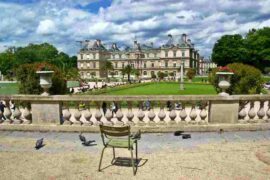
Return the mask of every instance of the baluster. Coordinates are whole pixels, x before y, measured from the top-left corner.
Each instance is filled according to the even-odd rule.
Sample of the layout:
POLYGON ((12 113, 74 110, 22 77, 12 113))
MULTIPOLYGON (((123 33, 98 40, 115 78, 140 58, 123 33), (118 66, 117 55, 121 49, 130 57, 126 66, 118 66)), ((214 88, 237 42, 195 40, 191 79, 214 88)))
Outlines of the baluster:
POLYGON ((263 119, 263 118, 266 114, 264 110, 264 101, 260 101, 260 107, 257 113, 258 118, 261 120, 263 119))
POLYGON ((195 105, 196 104, 192 104, 192 106, 189 116, 191 120, 190 123, 194 124, 197 122, 195 120, 197 116, 195 105))
POLYGON ((128 106, 128 111, 126 115, 126 116, 128 120, 126 123, 127 124, 131 126, 135 125, 134 124, 134 122, 132 120, 134 116, 134 113, 132 111, 132 102, 127 102, 128 106))
POLYGON ((176 119, 177 115, 175 109, 172 109, 169 114, 170 121, 167 123, 172 124, 176 124, 175 117, 176 119))
POLYGON ((23 124, 30 124, 32 120, 32 116, 30 110, 29 111, 30 107, 29 109, 30 105, 29 106, 28 108, 27 105, 24 107, 24 110, 22 114, 23 118, 23 124))
POLYGON ((100 102, 96 102, 96 109, 95 116, 96 122, 95 120, 94 125, 98 126, 99 125, 103 124, 101 120, 102 116, 102 114, 100 110, 100 102))
POLYGON ((207 107, 207 102, 200 102, 202 103, 200 107, 201 110, 199 115, 201 119, 199 122, 199 124, 204 124, 207 122, 205 120, 207 116, 206 105, 207 107))
POLYGON ((5 100, 5 105, 6 107, 4 109, 4 115, 5 119, 3 123, 5 124, 9 124, 12 123, 11 116, 12 114, 10 108, 9 100, 5 100))
POLYGON ((245 108, 246 103, 244 102, 240 102, 240 110, 238 114, 240 124, 241 123, 246 123, 247 121, 246 122, 245 118, 247 114, 245 108))
POLYGON ((152 106, 148 114, 149 122, 148 120, 148 125, 150 125, 154 126, 155 124, 154 120, 155 116, 156 116, 154 112, 153 108, 152 106))
POLYGON ((183 103, 182 103, 180 112, 179 113, 179 117, 180 117, 182 122, 185 122, 187 115, 185 108, 185 104, 183 103))
POLYGON ((267 117, 267 120, 266 118, 265 122, 269 122, 270 120, 270 101, 268 101, 268 109, 266 113, 267 117))
POLYGON ((14 119, 13 122, 15 124, 21 124, 22 123, 21 116, 22 115, 21 111, 20 111, 18 106, 15 106, 15 109, 12 114, 13 114, 14 119))
POLYGON ((117 120, 115 122, 116 125, 123 125, 124 123, 122 120, 124 115, 123 115, 120 104, 119 102, 116 102, 116 106, 119 107, 116 113, 116 118, 117 120))
POLYGON ((253 123, 257 121, 252 119, 256 116, 256 114, 254 106, 254 101, 251 101, 250 104, 250 108, 248 114, 248 115, 250 119, 247 121, 253 123))
POLYGON ((83 123, 80 121, 82 114, 79 109, 79 105, 77 102, 77 106, 75 110, 73 115, 74 117, 73 125, 80 125, 83 123))
POLYGON ((71 125, 72 123, 70 119, 71 118, 71 114, 68 107, 67 103, 63 103, 66 105, 63 107, 63 113, 62 111, 63 117, 63 124, 66 125, 71 125))
POLYGON ((143 108, 142 103, 143 102, 140 102, 141 106, 139 108, 139 112, 138 110, 137 116, 139 120, 137 123, 137 125, 141 126, 145 125, 144 121, 143 120, 145 116, 145 114, 142 109, 143 108))
POLYGON ((88 102, 87 104, 87 107, 83 114, 84 117, 86 121, 83 121, 83 125, 87 125, 88 126, 93 124, 93 122, 91 120, 92 114, 90 110, 90 106, 88 102))
POLYGON ((166 114, 164 110, 164 102, 160 102, 160 110, 158 114, 159 120, 158 124, 159 123, 161 125, 165 125, 164 119, 166 118, 166 114))
POLYGON ((113 113, 110 109, 110 108, 107 107, 105 115, 105 120, 104 124, 107 125, 111 126, 114 124, 111 122, 112 116, 113 118, 113 113))

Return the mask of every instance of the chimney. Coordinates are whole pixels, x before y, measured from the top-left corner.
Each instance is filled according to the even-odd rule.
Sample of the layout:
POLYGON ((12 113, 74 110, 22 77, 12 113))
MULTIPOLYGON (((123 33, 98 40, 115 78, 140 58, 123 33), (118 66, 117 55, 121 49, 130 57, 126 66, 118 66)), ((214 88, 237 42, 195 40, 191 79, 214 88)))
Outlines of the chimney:
POLYGON ((167 37, 172 38, 172 35, 170 34, 167 35, 169 36, 167 37))
POLYGON ((117 49, 117 44, 115 43, 112 44, 112 49, 117 49))
POLYGON ((187 34, 186 36, 186 34, 182 34, 182 42, 186 43, 187 34))
POLYGON ((101 41, 102 40, 98 39, 95 41, 97 42, 97 46, 100 46, 101 45, 101 41))

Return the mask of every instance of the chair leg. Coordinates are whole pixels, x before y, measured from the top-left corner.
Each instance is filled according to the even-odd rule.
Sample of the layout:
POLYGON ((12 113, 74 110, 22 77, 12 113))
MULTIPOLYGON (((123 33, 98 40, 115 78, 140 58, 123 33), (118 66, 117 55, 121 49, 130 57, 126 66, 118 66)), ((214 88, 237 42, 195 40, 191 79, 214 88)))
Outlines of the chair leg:
POLYGON ((133 150, 130 150, 131 154, 131 161, 133 169, 133 174, 135 175, 136 174, 134 161, 133 156, 133 150))
POLYGON ((104 147, 101 154, 99 165, 99 167, 98 171, 101 171, 101 166, 103 157, 104 151, 106 147, 104 147))
POLYGON ((138 144, 136 140, 136 163, 138 160, 138 144))
POLYGON ((113 157, 115 160, 115 148, 113 146, 113 157))

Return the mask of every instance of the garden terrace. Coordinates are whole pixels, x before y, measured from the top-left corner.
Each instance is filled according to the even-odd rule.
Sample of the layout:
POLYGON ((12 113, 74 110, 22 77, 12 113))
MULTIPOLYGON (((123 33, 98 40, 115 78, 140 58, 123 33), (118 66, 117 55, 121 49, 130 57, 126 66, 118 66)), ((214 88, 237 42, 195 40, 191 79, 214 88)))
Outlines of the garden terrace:
POLYGON ((127 124, 133 126, 137 129, 150 132, 167 132, 179 129, 194 131, 209 131, 218 130, 222 128, 229 130, 243 130, 268 129, 270 124, 270 111, 269 107, 270 95, 238 95, 225 97, 214 95, 186 95, 180 96, 176 95, 160 96, 99 96, 82 95, 80 96, 64 95, 47 96, 31 95, 7 95, 0 97, 5 102, 7 106, 4 110, 5 121, 1 121, 0 129, 34 130, 76 131, 98 131, 98 125, 101 124, 116 126, 127 124), (114 101, 120 109, 114 115, 109 107, 114 101), (10 101, 16 102, 16 109, 12 112, 9 106, 10 101), (146 110, 144 105, 146 101, 150 102, 149 110, 146 110), (107 109, 104 115, 102 105, 106 101, 107 109), (170 105, 168 108, 168 100, 170 105))

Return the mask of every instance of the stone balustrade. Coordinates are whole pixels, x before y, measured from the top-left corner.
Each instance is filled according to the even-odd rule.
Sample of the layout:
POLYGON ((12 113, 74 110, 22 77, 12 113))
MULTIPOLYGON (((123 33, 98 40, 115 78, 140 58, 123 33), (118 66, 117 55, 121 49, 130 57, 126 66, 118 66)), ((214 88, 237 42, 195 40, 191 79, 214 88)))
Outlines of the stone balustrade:
POLYGON ((270 95, 238 95, 225 97, 214 95, 194 95, 176 96, 172 95, 164 96, 111 96, 61 95, 49 96, 27 95, 14 95, 12 96, 0 96, 0 98, 5 104, 4 113, 0 112, 0 117, 4 116, 0 122, 3 124, 50 124, 94 126, 101 124, 118 126, 126 124, 133 126, 164 126, 199 125, 203 125, 224 123, 229 124, 254 123, 268 123, 270 120, 270 95), (115 103, 118 108, 118 112, 112 112, 111 107, 111 103, 115 103), (11 109, 10 105, 10 101, 15 102, 15 109, 11 109), (150 107, 145 107, 146 101, 150 101, 150 107), (107 105, 105 109, 104 103, 107 105))

